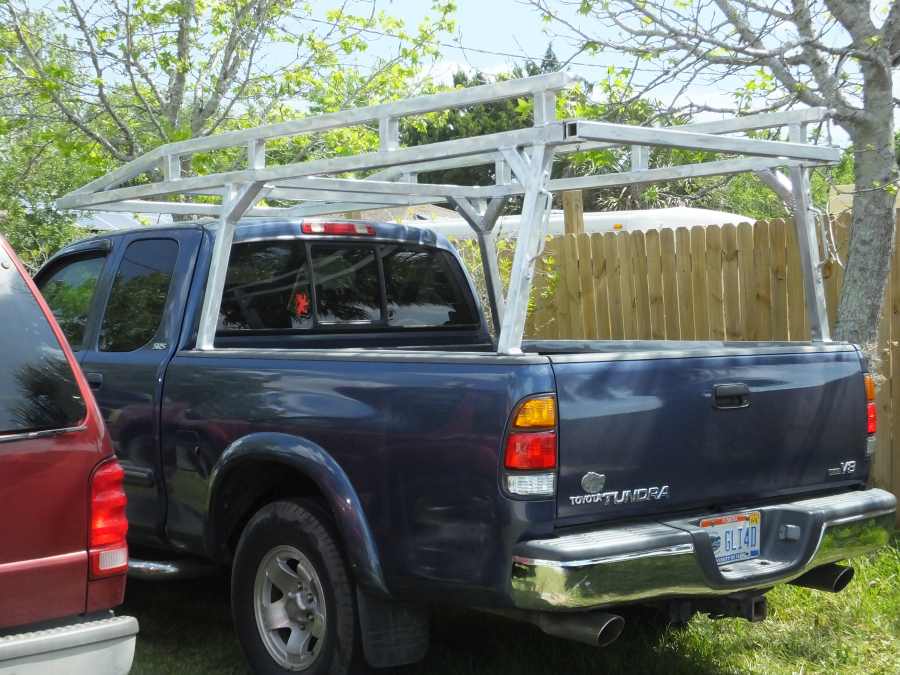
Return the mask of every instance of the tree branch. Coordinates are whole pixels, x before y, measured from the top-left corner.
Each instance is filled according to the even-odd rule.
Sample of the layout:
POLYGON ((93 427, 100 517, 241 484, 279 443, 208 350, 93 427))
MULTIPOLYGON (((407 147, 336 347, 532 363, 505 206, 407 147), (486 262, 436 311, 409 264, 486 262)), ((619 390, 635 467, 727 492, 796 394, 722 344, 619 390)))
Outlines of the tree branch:
MULTIPOLYGON (((126 154, 121 152, 111 141, 95 131, 73 110, 66 104, 56 87, 47 87, 46 92, 65 118, 83 133, 106 149, 113 157, 122 162, 127 162, 131 158, 126 154)), ((4 4, 11 19, 12 27, 18 42, 28 59, 31 65, 42 79, 47 82, 53 82, 54 78, 49 77, 42 62, 33 49, 24 33, 20 17, 11 2, 7 1, 4 4)), ((31 79, 26 71, 13 58, 8 61, 11 67, 24 79, 31 79)))
POLYGON ((137 148, 134 136, 129 128, 115 111, 106 94, 103 69, 100 64, 90 29, 87 25, 84 15, 74 0, 69 1, 70 8, 77 21, 78 26, 88 48, 89 57, 95 71, 97 92, 98 97, 110 117, 125 137, 129 155, 134 156, 137 148))

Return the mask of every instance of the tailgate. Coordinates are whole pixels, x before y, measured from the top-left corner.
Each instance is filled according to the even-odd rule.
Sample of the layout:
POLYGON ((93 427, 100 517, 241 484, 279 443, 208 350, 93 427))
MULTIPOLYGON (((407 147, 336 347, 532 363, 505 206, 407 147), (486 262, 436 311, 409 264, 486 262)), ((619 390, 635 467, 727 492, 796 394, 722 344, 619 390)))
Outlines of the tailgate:
POLYGON ((663 353, 551 355, 559 400, 559 455, 558 518, 589 517, 593 520, 668 512, 687 507, 709 507, 721 511, 744 500, 756 500, 832 488, 842 484, 864 481, 867 475, 865 398, 861 357, 850 346, 796 347, 760 347, 663 353))

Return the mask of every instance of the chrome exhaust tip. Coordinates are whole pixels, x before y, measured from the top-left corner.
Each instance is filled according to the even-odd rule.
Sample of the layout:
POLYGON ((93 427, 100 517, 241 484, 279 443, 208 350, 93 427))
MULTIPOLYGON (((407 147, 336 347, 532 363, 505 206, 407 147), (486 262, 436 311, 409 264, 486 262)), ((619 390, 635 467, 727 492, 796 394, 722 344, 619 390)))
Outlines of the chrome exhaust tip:
POLYGON ((587 612, 571 614, 555 614, 543 613, 535 617, 534 623, 546 634, 583 643, 596 647, 604 647, 614 642, 622 634, 625 624, 624 618, 618 615, 602 612, 587 612))
POLYGON ((128 565, 128 578, 148 581, 169 580, 184 580, 197 579, 212 576, 217 572, 216 567, 203 561, 187 558, 175 560, 162 561, 131 558, 128 565))
POLYGON ((822 591, 837 593, 845 589, 853 578, 855 573, 854 568, 831 563, 813 569, 794 580, 790 584, 822 591))

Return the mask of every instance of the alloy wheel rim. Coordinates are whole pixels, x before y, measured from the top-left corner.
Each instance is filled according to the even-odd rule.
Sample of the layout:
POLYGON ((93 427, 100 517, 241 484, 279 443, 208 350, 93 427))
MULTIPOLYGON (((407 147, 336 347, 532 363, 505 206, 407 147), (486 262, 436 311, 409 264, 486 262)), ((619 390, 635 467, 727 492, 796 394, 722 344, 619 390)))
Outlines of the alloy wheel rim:
POLYGON ((322 585, 315 568, 306 556, 293 546, 281 545, 270 550, 263 558, 258 566, 254 587, 253 600, 255 617, 262 641, 270 655, 280 667, 293 671, 307 670, 316 660, 323 646, 326 630, 326 610, 322 585))

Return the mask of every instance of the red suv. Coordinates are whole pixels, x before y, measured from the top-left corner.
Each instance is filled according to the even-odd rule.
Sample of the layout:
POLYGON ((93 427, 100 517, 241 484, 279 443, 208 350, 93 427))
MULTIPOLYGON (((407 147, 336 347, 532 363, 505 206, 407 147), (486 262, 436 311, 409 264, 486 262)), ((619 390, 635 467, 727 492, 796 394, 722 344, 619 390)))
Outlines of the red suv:
POLYGON ((123 601, 128 560, 123 472, 114 456, 100 413, 62 332, 8 243, 0 236, 0 468, 0 673, 127 673, 131 668, 138 625, 134 617, 115 617, 110 610, 123 601))

